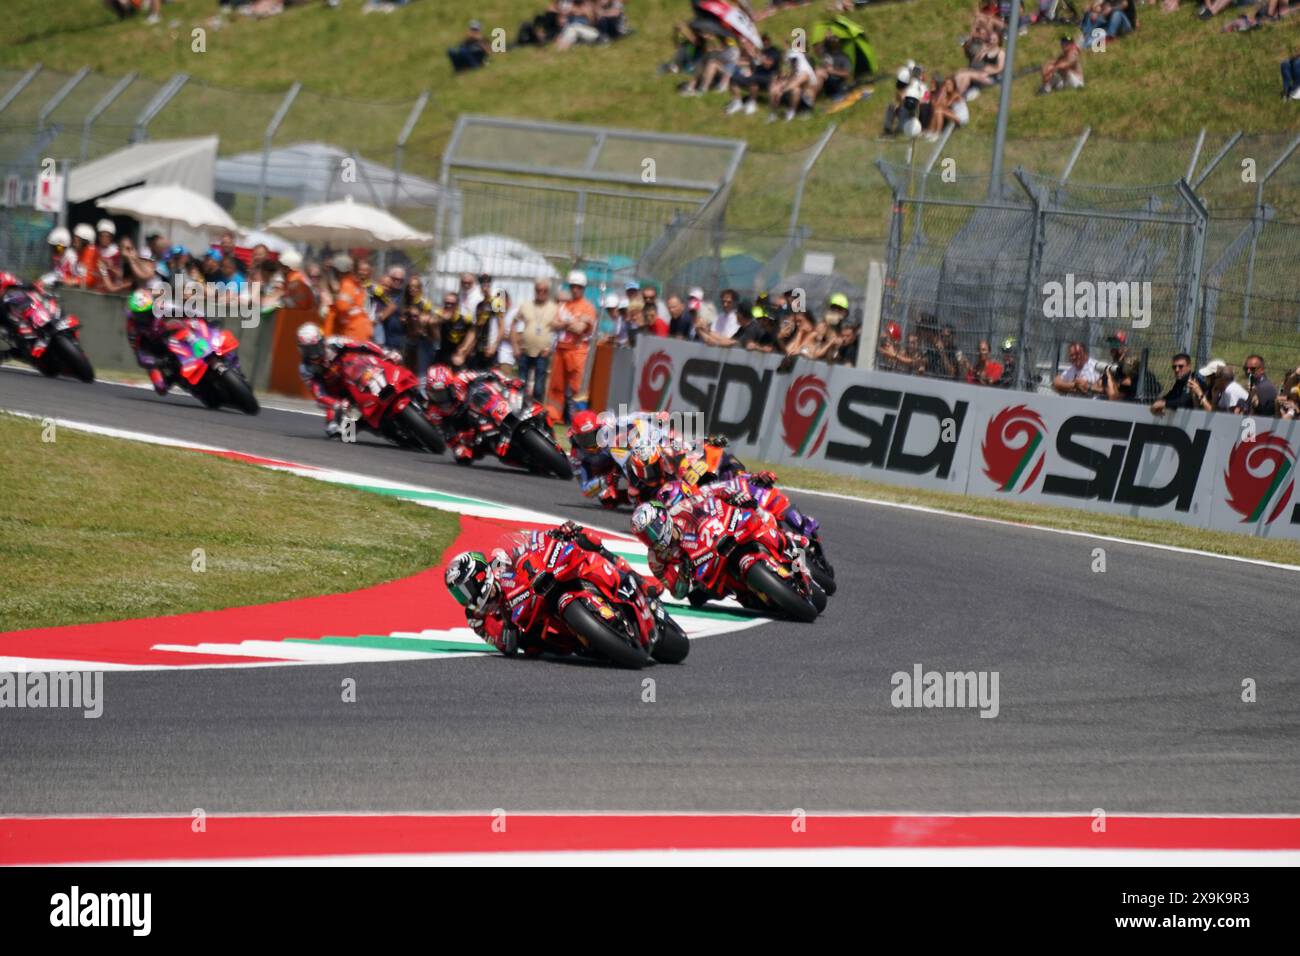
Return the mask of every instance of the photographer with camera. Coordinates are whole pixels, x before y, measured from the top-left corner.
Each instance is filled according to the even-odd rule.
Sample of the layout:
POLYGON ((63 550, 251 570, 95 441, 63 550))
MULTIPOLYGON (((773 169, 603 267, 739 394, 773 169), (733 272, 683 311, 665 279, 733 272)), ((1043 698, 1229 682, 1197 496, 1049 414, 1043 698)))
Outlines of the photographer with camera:
POLYGON ((1266 377, 1264 360, 1257 353, 1247 356, 1243 366, 1246 374, 1248 398, 1246 414, 1273 417, 1277 414, 1277 402, 1278 394, 1277 387, 1266 377))

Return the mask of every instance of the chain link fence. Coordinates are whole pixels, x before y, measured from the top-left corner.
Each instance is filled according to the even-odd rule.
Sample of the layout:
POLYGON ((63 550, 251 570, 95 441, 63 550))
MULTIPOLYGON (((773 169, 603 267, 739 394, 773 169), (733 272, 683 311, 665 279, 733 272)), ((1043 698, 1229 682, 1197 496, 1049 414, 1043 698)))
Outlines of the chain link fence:
MULTIPOLYGON (((553 274, 582 265, 604 286, 632 277, 677 294, 698 285, 713 299, 724 287, 750 294, 802 287, 815 307, 832 293, 844 292, 859 315, 867 313, 873 263, 887 263, 883 319, 912 328, 951 325, 963 353, 1015 337, 1027 363, 1046 374, 1071 339, 1083 339, 1099 357, 1114 318, 1126 319, 1133 349, 1148 349, 1163 366, 1169 350, 1185 348, 1201 362, 1217 356, 1235 363, 1256 351, 1275 369, 1300 361, 1300 271, 1290 268, 1300 223, 1300 163, 1289 161, 1298 142, 1285 134, 1206 136, 1148 142, 1082 137, 1008 140, 1003 169, 1011 170, 989 200, 992 135, 966 128, 936 144, 876 136, 871 103, 793 151, 736 141, 480 118, 472 132, 440 148, 424 102, 352 101, 303 89, 263 92, 219 88, 178 74, 163 81, 82 71, 0 69, 0 266, 29 274, 46 268, 45 238, 56 216, 33 210, 30 195, 43 160, 54 159, 63 171, 134 142, 221 133, 220 154, 256 168, 268 148, 311 141, 328 144, 382 172, 355 194, 438 236, 433 249, 409 251, 413 266, 435 276, 526 251, 553 274), (1044 287, 1069 282, 1105 289, 1107 306, 1114 282, 1136 282, 1150 316, 1046 315, 1044 287), (415 173, 442 191, 406 188, 401 173, 415 173)), ((291 207, 294 200, 263 186, 223 198, 237 221, 256 225, 291 207)))

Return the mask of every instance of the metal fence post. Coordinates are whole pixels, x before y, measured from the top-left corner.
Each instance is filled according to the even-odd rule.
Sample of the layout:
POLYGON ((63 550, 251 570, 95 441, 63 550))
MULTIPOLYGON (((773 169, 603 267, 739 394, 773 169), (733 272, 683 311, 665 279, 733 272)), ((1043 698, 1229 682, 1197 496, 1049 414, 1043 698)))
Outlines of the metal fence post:
POLYGON ((1015 66, 1015 56, 1020 20, 1020 3, 1012 3, 1007 28, 1007 43, 1003 70, 1000 81, 1000 97, 995 134, 988 192, 988 199, 1000 198, 1002 194, 1002 171, 1005 142, 1011 104, 1011 98, 1015 66))
POLYGON ((1074 147, 1065 167, 1059 179, 1059 185, 1063 185, 1068 181, 1085 145, 1089 139, 1092 129, 1090 126, 1084 128, 1074 147))
POLYGON ((264 208, 271 150, 274 136, 302 87, 300 82, 295 81, 286 94, 264 131, 262 158, 258 192, 256 200, 255 222, 259 229, 265 225, 264 208))
POLYGON ((806 180, 812 169, 838 128, 838 124, 831 124, 815 144, 810 155, 801 168, 793 199, 789 227, 789 234, 794 235, 797 229, 800 210, 806 180))
POLYGON ((1244 336, 1248 326, 1251 300, 1253 296, 1253 282, 1255 261, 1259 234, 1262 230, 1265 213, 1263 206, 1263 193, 1265 185, 1300 146, 1300 135, 1297 135, 1282 152, 1263 177, 1257 180, 1256 202, 1252 215, 1252 235, 1247 267, 1246 289, 1243 299, 1243 310, 1241 331, 1244 336))
POLYGON ((395 208, 398 203, 403 160, 406 144, 426 106, 430 97, 430 90, 424 90, 419 95, 396 141, 394 153, 394 173, 391 205, 395 208))
MULTIPOLYGON (((1031 183, 1022 167, 1017 167, 1013 174, 1030 199, 1033 222, 1031 234, 1021 318, 1018 336, 1018 363, 1020 386, 1030 381, 1037 385, 1037 373, 1028 367, 1033 357, 1028 345, 1028 337, 1031 324, 1031 314, 1036 297, 1046 241, 1045 225, 1046 209, 1041 191, 1031 183)), ((1019 5, 1013 4, 1013 10, 1019 5)))
POLYGON ((83 121, 80 148, 80 161, 85 162, 88 156, 90 134, 94 123, 131 84, 139 75, 133 71, 120 78, 114 85, 95 105, 87 114, 83 121))
POLYGON ((52 113, 75 88, 90 73, 90 68, 84 66, 71 77, 59 89, 42 107, 37 117, 37 132, 42 131, 52 113))
MULTIPOLYGON (((1175 335, 1179 350, 1190 353, 1197 317, 1209 214, 1207 210, 1185 177, 1176 184, 1177 190, 1196 218, 1192 226, 1192 252, 1190 273, 1184 282, 1183 297, 1183 313, 1176 318, 1175 335)), ((1198 363, 1208 359, 1208 344, 1202 339, 1206 354, 1202 356, 1198 354, 1198 363)))
POLYGON ((41 63, 37 63, 28 70, 0 99, 0 114, 8 107, 38 75, 44 67, 41 63))
POLYGON ((179 92, 189 78, 187 74, 179 73, 172 76, 155 94, 138 115, 135 121, 131 138, 131 143, 138 143, 148 141, 148 126, 165 107, 179 92))

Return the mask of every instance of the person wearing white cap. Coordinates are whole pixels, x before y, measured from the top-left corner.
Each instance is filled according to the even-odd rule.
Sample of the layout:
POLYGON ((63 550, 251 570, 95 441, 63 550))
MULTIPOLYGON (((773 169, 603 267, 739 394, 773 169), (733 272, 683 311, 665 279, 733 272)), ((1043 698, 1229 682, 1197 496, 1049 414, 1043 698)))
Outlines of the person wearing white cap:
POLYGON ((566 279, 571 293, 570 300, 560 304, 554 326, 558 333, 554 366, 551 371, 547 405, 548 417, 552 423, 570 420, 570 404, 581 395, 590 340, 597 318, 595 306, 585 296, 588 276, 580 270, 572 270, 566 279))
POLYGON ((626 326, 623 316, 620 312, 620 303, 626 300, 621 300, 617 294, 611 292, 606 294, 603 300, 604 311, 599 320, 596 330, 596 336, 597 344, 609 342, 620 345, 626 344, 626 326))
POLYGON ((123 270, 122 254, 115 240, 117 231, 115 223, 111 219, 103 218, 96 225, 97 240, 96 245, 96 270, 95 287, 105 292, 119 292, 129 288, 129 282, 124 279, 123 270))
POLYGON ((72 247, 72 236, 66 227, 57 227, 48 234, 47 241, 51 249, 50 272, 62 284, 74 284, 78 282, 78 259, 76 251, 72 247))
POLYGON ((1235 370, 1220 359, 1215 359, 1199 370, 1198 375, 1192 377, 1188 384, 1188 389, 1192 396, 1195 407, 1205 411, 1221 411, 1244 414, 1249 404, 1249 394, 1245 387, 1235 381, 1235 370))

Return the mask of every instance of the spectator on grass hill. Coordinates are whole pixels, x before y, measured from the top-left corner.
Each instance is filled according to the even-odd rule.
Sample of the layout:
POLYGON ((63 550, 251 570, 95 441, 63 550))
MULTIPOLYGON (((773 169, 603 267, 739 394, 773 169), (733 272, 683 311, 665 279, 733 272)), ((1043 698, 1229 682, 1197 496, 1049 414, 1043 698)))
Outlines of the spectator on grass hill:
POLYGON ((600 32, 596 27, 596 4, 590 0, 574 0, 568 4, 561 3, 562 10, 567 6, 568 12, 554 45, 557 50, 566 50, 580 43, 590 44, 598 42, 601 38, 600 32))
POLYGON ((1071 36, 1063 34, 1060 39, 1061 52, 1059 56, 1045 63, 1041 69, 1042 84, 1039 90, 1039 94, 1047 94, 1062 88, 1078 89, 1084 87, 1084 82, 1080 49, 1071 36))
POLYGON ((458 45, 447 50, 447 55, 455 73, 480 68, 486 64, 490 53, 488 45, 483 38, 481 25, 478 20, 470 20, 466 35, 458 45))
POLYGON ((149 12, 145 22, 152 25, 160 21, 160 9, 162 0, 105 0, 106 6, 122 20, 134 15, 143 9, 147 8, 149 12))
POLYGON ((1058 394, 1088 397, 1092 397, 1099 384, 1099 372, 1096 361, 1089 357, 1086 344, 1081 341, 1073 341, 1068 346, 1068 363, 1053 380, 1052 387, 1058 394))

